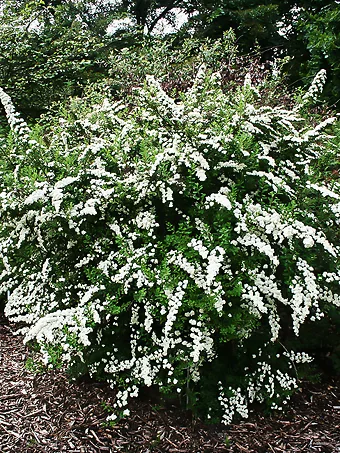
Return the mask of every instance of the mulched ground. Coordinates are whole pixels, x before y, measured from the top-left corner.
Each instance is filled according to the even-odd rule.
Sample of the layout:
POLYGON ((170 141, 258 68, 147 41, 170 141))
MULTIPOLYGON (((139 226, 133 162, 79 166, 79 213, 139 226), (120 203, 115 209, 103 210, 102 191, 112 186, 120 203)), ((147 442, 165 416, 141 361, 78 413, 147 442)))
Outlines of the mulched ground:
POLYGON ((26 360, 31 354, 23 344, 20 337, 14 336, 10 325, 0 324, 0 453, 50 453, 54 452, 85 453, 117 452, 132 453, 210 453, 214 452, 237 453, 276 453, 287 452, 340 453, 340 380, 330 380, 327 384, 306 386, 292 400, 289 411, 269 417, 254 414, 245 422, 227 427, 205 425, 197 420, 193 420, 185 413, 176 408, 158 409, 149 401, 136 401, 132 407, 132 416, 114 427, 105 426, 106 413, 102 403, 113 404, 114 392, 102 385, 90 383, 70 383, 62 372, 35 374, 25 368, 26 360))

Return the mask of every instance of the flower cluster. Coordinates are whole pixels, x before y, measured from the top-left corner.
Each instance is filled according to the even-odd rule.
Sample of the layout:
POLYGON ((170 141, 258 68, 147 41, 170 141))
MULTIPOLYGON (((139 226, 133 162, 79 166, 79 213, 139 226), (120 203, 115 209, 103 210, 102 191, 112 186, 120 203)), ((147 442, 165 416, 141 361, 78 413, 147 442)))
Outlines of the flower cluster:
POLYGON ((27 124, 20 116, 16 111, 10 97, 6 94, 2 88, 0 88, 0 101, 4 108, 8 122, 12 130, 20 136, 24 140, 28 140, 30 131, 27 124))
POLYGON ((223 413, 221 423, 228 425, 233 421, 236 412, 243 418, 248 418, 248 407, 247 400, 241 392, 241 388, 237 388, 235 391, 232 387, 229 387, 228 391, 231 395, 227 397, 220 381, 219 386, 220 395, 219 395, 218 399, 222 408, 223 413))
POLYGON ((327 79, 327 74, 326 70, 322 69, 316 74, 308 90, 304 95, 302 99, 303 102, 305 103, 309 101, 316 101, 322 92, 327 79))
MULTIPOLYGON (((299 116, 298 106, 293 110, 261 104, 261 87, 253 87, 250 78, 235 92, 224 92, 220 87, 219 78, 202 67, 192 87, 176 103, 153 77, 149 77, 143 89, 135 90, 128 106, 111 102, 110 98, 71 100, 67 117, 52 119, 39 140, 33 139, 41 130, 31 132, 15 112, 8 95, 0 91, 9 121, 16 135, 10 138, 0 160, 0 197, 0 292, 8 295, 6 314, 12 321, 19 322, 26 341, 40 344, 45 364, 53 361, 56 353, 72 373, 85 373, 104 379, 118 389, 116 406, 110 420, 129 414, 128 401, 144 386, 158 386, 165 394, 186 395, 186 401, 193 407, 206 407, 210 418, 214 409, 224 423, 230 423, 234 416, 247 417, 248 405, 257 400, 279 408, 279 397, 287 398, 297 385, 293 363, 306 363, 311 359, 301 351, 284 354, 282 343, 298 335, 305 324, 319 321, 328 310, 340 307, 339 238, 334 233, 340 222, 340 186, 334 181, 322 181, 319 170, 324 157, 329 152, 327 129, 335 119, 326 120, 316 126, 299 116), (206 395, 216 395, 216 406, 201 403, 206 395), (252 352, 255 344, 262 350, 261 356, 252 352), (280 349, 280 359, 269 352, 280 349)), ((314 83, 319 88, 322 73, 314 83)))

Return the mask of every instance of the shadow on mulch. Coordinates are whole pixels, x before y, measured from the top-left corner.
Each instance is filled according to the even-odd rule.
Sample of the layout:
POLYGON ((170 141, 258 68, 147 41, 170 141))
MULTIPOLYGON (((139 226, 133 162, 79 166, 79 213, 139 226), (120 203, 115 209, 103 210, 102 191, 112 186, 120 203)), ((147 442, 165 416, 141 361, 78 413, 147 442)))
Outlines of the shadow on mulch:
POLYGON ((62 372, 35 374, 25 368, 26 360, 33 355, 23 344, 21 337, 14 336, 10 326, 0 316, 0 453, 31 453, 46 452, 90 453, 111 452, 138 453, 210 453, 215 452, 238 453, 276 453, 287 452, 340 453, 340 378, 333 378, 320 385, 302 384, 302 390, 293 397, 286 413, 273 415, 269 417, 253 413, 247 420, 231 426, 208 426, 192 418, 185 412, 173 406, 163 408, 147 399, 133 401, 131 405, 131 416, 112 427, 105 425, 107 414, 103 402, 110 406, 115 400, 115 392, 104 385, 86 382, 69 382, 62 372))

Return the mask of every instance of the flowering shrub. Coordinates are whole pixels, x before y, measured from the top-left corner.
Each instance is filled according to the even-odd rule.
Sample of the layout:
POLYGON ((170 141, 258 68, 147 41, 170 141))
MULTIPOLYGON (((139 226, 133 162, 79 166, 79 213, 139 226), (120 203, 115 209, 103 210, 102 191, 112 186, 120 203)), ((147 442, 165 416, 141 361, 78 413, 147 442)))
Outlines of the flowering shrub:
MULTIPOLYGON (((303 323, 316 322, 339 305, 339 238, 336 233, 340 222, 340 186, 336 180, 322 181, 323 171, 336 155, 325 129, 336 119, 330 118, 315 126, 299 115, 300 104, 291 110, 261 105, 260 87, 254 87, 248 76, 243 87, 232 93, 221 91, 219 75, 201 68, 192 86, 176 101, 168 96, 154 78, 149 75, 143 88, 136 90, 127 106, 104 98, 95 104, 89 100, 74 99, 57 122, 53 120, 44 128, 31 131, 15 111, 8 95, 0 91, 12 132, 2 147, 0 189, 0 292, 8 295, 5 312, 12 321, 19 323, 26 342, 38 342, 44 363, 69 368, 73 374, 85 374, 106 380, 118 391, 115 411, 108 419, 129 414, 128 399, 137 396, 142 386, 155 386, 168 395, 184 395, 189 406, 206 414, 207 418, 228 423, 236 416, 246 417, 251 403, 264 402, 274 409, 280 408, 298 384, 296 372, 299 363, 309 362, 312 358, 302 350, 288 350, 289 337, 298 336, 303 323)), ((313 97, 317 91, 312 87, 305 99, 313 97)))

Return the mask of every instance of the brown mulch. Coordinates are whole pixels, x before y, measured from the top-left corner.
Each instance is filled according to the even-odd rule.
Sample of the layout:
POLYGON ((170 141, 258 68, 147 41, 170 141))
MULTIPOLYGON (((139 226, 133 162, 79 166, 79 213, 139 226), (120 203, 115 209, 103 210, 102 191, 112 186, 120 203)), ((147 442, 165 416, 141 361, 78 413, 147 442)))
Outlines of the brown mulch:
POLYGON ((91 383, 70 383, 62 372, 52 371, 48 373, 35 374, 25 368, 26 359, 32 354, 23 344, 21 337, 14 336, 10 325, 2 324, 0 318, 0 453, 28 453, 49 452, 88 453, 115 452, 149 453, 153 452, 194 453, 224 452, 229 453, 276 453, 287 452, 340 453, 340 380, 332 379, 327 384, 306 386, 292 401, 287 413, 268 417, 254 413, 247 421, 227 427, 208 426, 197 420, 193 420, 184 412, 174 407, 160 409, 149 401, 135 401, 132 406, 131 416, 112 427, 104 424, 107 416, 103 403, 112 404, 115 393, 104 385, 91 383))

